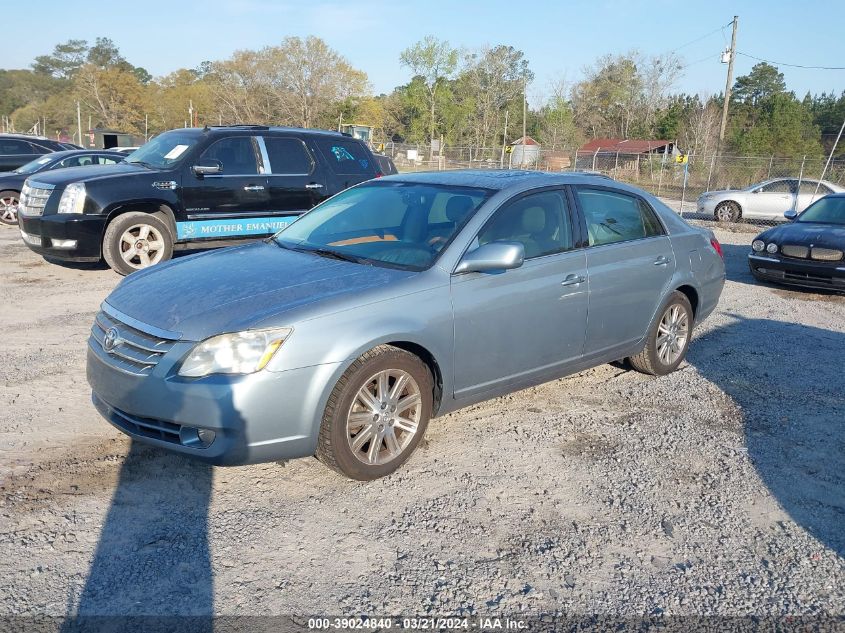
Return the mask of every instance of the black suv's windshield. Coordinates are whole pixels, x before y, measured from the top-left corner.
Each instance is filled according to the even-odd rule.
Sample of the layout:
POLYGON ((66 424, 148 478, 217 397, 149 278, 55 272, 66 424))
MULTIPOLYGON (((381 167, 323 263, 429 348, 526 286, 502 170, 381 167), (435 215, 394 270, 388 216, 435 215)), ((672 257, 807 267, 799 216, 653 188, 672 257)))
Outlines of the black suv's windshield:
POLYGON ((819 200, 807 208, 796 220, 800 222, 823 223, 845 225, 845 197, 827 197, 819 200))
POLYGON ((412 270, 423 270, 431 266, 440 252, 475 211, 494 192, 485 189, 390 181, 372 181, 341 193, 313 209, 274 237, 279 245, 297 250, 310 251, 319 255, 412 270))
POLYGON ((196 134, 178 130, 162 133, 133 152, 124 161, 161 169, 167 168, 177 163, 185 156, 187 151, 197 143, 200 137, 196 134))

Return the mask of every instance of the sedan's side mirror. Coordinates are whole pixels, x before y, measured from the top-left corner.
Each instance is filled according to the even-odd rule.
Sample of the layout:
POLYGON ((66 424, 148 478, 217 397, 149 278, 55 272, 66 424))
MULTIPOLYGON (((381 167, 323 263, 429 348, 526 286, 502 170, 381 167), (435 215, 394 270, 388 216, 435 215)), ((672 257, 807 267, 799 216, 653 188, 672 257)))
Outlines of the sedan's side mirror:
POLYGON ((521 242, 505 241, 494 241, 483 245, 465 254, 455 270, 455 274, 474 272, 483 272, 502 271, 521 267, 524 261, 524 246, 521 242))
POLYGON ((785 212, 784 211, 784 216, 787 220, 794 221, 798 216, 798 214, 796 210, 792 209, 785 212))
POLYGON ((192 170, 195 175, 199 176, 219 174, 223 172, 223 166, 221 162, 215 159, 203 159, 198 164, 193 166, 192 170))

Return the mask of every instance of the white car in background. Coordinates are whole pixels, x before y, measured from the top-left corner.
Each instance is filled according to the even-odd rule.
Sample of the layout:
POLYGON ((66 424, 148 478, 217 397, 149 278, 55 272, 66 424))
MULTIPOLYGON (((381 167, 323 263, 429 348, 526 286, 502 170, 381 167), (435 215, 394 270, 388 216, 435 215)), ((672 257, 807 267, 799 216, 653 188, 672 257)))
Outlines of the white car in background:
POLYGON ((813 202, 829 194, 845 192, 845 188, 829 182, 810 179, 781 178, 767 180, 742 189, 705 192, 698 198, 697 213, 715 217, 716 221, 729 222, 736 222, 741 219, 776 221, 784 221, 784 212, 792 210, 799 213, 813 202))

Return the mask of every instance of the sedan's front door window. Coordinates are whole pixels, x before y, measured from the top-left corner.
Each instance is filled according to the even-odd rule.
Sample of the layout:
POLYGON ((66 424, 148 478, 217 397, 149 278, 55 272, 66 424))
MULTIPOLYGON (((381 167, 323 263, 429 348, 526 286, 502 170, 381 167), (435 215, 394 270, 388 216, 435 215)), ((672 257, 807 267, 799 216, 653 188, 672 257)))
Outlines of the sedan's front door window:
POLYGON ((789 180, 778 180, 765 185, 760 189, 764 193, 793 193, 793 186, 789 180))
POLYGON ((575 245, 565 195, 560 191, 545 191, 526 196, 505 205, 481 231, 478 236, 479 246, 494 241, 512 241, 521 242, 524 246, 526 259, 543 256, 572 249, 575 245))
POLYGON ((663 234, 663 230, 653 211, 638 197, 615 191, 580 187, 576 189, 578 200, 586 220, 590 246, 595 246, 639 239, 663 234))

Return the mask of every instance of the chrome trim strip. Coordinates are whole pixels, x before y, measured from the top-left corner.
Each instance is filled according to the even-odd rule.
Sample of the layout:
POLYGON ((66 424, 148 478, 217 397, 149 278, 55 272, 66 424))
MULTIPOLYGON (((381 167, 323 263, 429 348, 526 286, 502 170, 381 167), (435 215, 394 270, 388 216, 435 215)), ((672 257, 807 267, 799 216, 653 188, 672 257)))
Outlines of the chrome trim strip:
POLYGON ((272 174, 272 167, 270 163, 269 158, 263 136, 256 136, 255 138, 260 151, 263 166, 262 170, 260 170, 262 174, 267 175, 272 174))
POLYGON ((178 332, 168 331, 142 322, 119 311, 104 301, 101 305, 101 310, 110 316, 144 333, 150 334, 155 337, 177 341, 182 339, 182 333, 178 332))
POLYGON ((781 263, 781 260, 768 257, 760 256, 752 254, 749 254, 749 258, 757 260, 766 261, 770 262, 781 263))

